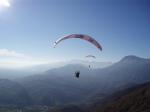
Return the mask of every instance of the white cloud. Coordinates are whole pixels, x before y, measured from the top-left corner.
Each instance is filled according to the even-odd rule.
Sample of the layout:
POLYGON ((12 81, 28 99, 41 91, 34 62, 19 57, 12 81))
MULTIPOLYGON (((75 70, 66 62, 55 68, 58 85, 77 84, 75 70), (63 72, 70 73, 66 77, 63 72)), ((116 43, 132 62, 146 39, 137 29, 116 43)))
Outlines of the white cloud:
POLYGON ((43 64, 50 62, 46 59, 44 58, 35 57, 31 56, 21 53, 17 52, 13 50, 5 49, 0 49, 0 67, 7 67, 11 68, 22 67, 34 65, 43 64))
POLYGON ((5 49, 0 49, 0 56, 7 57, 15 57, 24 58, 28 56, 23 55, 25 54, 14 52, 16 51, 5 49))

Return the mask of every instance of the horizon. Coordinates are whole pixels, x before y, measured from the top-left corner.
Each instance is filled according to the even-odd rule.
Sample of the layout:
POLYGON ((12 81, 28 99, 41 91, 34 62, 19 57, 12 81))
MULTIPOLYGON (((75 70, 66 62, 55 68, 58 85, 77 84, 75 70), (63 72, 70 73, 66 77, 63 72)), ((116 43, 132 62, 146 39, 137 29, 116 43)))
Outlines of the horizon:
POLYGON ((92 54, 98 58, 94 61, 101 62, 116 62, 125 56, 131 55, 135 55, 139 57, 146 58, 150 58, 150 53, 148 52, 150 47, 150 20, 150 6, 150 2, 146 0, 140 1, 142 0, 125 0, 121 1, 115 0, 114 2, 102 0, 101 1, 97 0, 90 1, 90 0, 77 1, 69 0, 71 1, 65 0, 60 1, 58 0, 53 0, 49 1, 45 0, 0 0, 5 2, 0 2, 0 65, 7 67, 11 67, 29 66, 42 64, 59 62, 71 60, 87 60, 83 58, 87 55, 92 54), (61 43, 54 50, 53 44, 57 39, 65 35, 75 33, 86 34, 91 36, 95 39, 102 45, 103 51, 101 52, 96 48, 92 45, 82 40, 74 39, 67 40, 61 43))
MULTIPOLYGON (((106 68, 119 62, 123 60, 124 59, 131 59, 135 58, 136 60, 136 58, 149 60, 150 58, 145 58, 134 55, 128 55, 126 56, 125 56, 114 62, 108 61, 100 61, 92 60, 78 59, 64 60, 52 62, 40 63, 35 63, 31 64, 30 62, 30 64, 26 63, 28 64, 23 64, 19 62, 17 63, 18 62, 11 63, 8 62, 0 63, 0 69, 13 70, 24 70, 33 69, 35 66, 36 70, 38 66, 39 68, 41 65, 41 67, 46 69, 46 70, 50 69, 64 67, 62 66, 74 65, 78 64, 84 66, 88 68, 88 64, 93 64, 93 68, 95 69, 102 68, 106 68), (14 63, 15 63, 16 66, 14 66, 14 63)), ((44 69, 43 72, 45 71, 44 69)))

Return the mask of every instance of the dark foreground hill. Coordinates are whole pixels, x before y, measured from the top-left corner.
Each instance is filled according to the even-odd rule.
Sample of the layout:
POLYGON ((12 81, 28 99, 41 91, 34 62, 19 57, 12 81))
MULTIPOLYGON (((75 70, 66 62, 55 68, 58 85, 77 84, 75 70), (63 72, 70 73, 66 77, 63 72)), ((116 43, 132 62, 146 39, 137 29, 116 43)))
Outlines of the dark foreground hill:
POLYGON ((150 83, 146 83, 148 84, 145 84, 135 87, 125 90, 121 92, 116 93, 111 96, 109 100, 107 98, 107 103, 104 105, 100 104, 96 104, 96 105, 90 108, 91 112, 150 112, 150 83))
POLYGON ((48 111, 50 112, 76 112, 74 111, 71 110, 79 110, 77 112, 150 112, 150 83, 146 83, 138 86, 123 90, 123 91, 116 92, 108 97, 107 96, 104 100, 103 98, 103 102, 98 100, 96 101, 98 102, 94 102, 87 106, 83 107, 83 105, 76 106, 70 105, 59 108, 53 108, 55 109, 48 111))

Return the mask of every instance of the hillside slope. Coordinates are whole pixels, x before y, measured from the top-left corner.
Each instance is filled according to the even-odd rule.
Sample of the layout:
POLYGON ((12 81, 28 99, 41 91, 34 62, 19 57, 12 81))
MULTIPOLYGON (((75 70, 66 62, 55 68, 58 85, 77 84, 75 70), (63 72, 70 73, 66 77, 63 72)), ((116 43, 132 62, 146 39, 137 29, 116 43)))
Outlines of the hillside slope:
POLYGON ((87 106, 86 106, 83 104, 76 106, 78 105, 69 105, 62 107, 57 107, 51 110, 48 111, 51 112, 150 112, 150 83, 145 83, 147 84, 138 85, 138 86, 126 89, 125 90, 116 92, 111 95, 102 100, 101 102, 98 98, 96 102, 90 102, 91 104, 87 106), (74 111, 77 110, 79 111, 74 111))
POLYGON ((98 103, 93 106, 92 108, 92 106, 88 109, 92 110, 89 112, 150 112, 150 83, 145 83, 147 84, 144 84, 128 89, 125 90, 114 94, 110 97, 109 96, 109 100, 108 97, 105 105, 99 104, 98 103))
POLYGON ((0 79, 0 105, 17 105, 19 106, 30 105, 32 102, 31 98, 29 96, 27 91, 19 84, 13 81, 11 81, 7 79, 0 79))

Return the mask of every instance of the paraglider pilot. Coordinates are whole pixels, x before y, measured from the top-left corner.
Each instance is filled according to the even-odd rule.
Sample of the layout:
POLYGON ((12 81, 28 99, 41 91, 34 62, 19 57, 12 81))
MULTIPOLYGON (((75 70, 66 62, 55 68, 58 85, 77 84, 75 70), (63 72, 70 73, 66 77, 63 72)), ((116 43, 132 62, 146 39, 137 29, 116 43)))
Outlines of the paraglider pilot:
POLYGON ((75 77, 78 78, 80 77, 80 71, 76 71, 75 73, 75 77))
POLYGON ((89 70, 91 68, 90 64, 89 66, 89 70))

